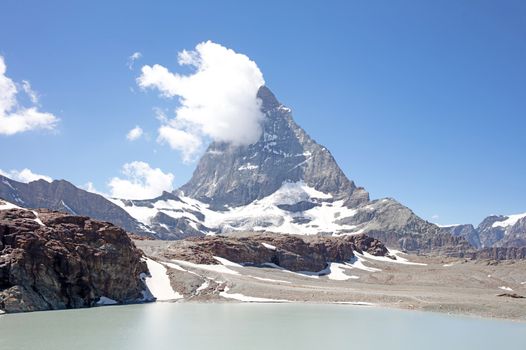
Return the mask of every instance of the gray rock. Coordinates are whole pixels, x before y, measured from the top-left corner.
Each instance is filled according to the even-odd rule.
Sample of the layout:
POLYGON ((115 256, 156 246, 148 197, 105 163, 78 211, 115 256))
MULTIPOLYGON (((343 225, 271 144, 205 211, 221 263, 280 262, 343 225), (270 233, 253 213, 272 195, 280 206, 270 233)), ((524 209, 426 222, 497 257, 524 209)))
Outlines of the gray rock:
POLYGON ((505 228, 497 226, 498 227, 493 227, 493 223, 507 219, 507 216, 497 216, 493 215, 486 218, 481 222, 477 228, 479 235, 482 247, 484 248, 491 247, 504 238, 505 232, 505 228))
POLYGON ((455 237, 462 237, 466 239, 473 247, 479 249, 483 245, 481 244, 478 231, 475 229, 473 225, 469 224, 464 224, 462 225, 457 225, 445 227, 441 228, 442 232, 449 233, 455 237))
POLYGON ((482 246, 486 248, 491 247, 517 247, 526 246, 526 217, 520 219, 513 225, 503 227, 501 226, 492 226, 497 222, 506 220, 510 217, 501 215, 497 216, 493 215, 486 218, 482 222, 477 229, 478 230, 482 246))

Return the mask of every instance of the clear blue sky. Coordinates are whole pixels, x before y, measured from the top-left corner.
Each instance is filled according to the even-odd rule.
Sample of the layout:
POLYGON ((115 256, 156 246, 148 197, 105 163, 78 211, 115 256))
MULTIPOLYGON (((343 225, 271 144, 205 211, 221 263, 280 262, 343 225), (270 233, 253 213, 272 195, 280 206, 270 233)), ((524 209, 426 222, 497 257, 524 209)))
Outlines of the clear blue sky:
POLYGON ((28 168, 55 178, 64 178, 78 185, 91 181, 102 191, 111 177, 117 176, 123 163, 139 160, 176 175, 176 186, 188 181, 195 164, 183 164, 178 154, 155 142, 155 131, 159 124, 151 108, 162 105, 156 94, 138 91, 135 81, 139 71, 130 71, 126 65, 127 57, 139 50, 143 56, 135 65, 159 63, 175 69, 177 52, 209 39, 247 55, 258 63, 268 85, 283 103, 293 108, 295 119, 319 142, 329 148, 347 175, 370 192, 373 198, 394 197, 428 220, 441 223, 477 223, 488 214, 526 212, 526 1, 290 1, 120 1, 43 1, 5 0, 0 3, 0 55, 4 56, 8 69, 7 75, 15 81, 28 80, 41 95, 41 109, 56 115, 61 119, 56 133, 35 131, 0 137, 0 170, 28 168), (126 141, 125 134, 137 124, 152 136, 150 140, 126 141))

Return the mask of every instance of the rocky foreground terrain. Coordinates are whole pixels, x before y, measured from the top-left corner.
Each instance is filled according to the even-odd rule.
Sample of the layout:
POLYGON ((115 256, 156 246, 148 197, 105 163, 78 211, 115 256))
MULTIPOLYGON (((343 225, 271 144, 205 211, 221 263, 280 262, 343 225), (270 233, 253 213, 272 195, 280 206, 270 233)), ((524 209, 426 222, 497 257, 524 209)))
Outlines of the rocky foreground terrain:
POLYGON ((288 235, 235 233, 222 237, 192 238, 174 242, 154 240, 144 240, 135 242, 147 255, 163 265, 170 279, 171 288, 179 294, 178 302, 291 302, 336 303, 433 311, 526 321, 526 260, 502 261, 426 255, 410 255, 394 250, 389 250, 380 242, 364 235, 341 238, 293 236, 288 235))
POLYGON ((149 272, 146 263, 141 260, 142 252, 137 249, 124 230, 106 222, 96 221, 84 216, 75 216, 64 213, 47 210, 29 210, 18 208, 0 200, 0 238, 0 311, 11 312, 20 312, 84 307, 110 303, 128 303, 152 299, 140 277, 149 272))

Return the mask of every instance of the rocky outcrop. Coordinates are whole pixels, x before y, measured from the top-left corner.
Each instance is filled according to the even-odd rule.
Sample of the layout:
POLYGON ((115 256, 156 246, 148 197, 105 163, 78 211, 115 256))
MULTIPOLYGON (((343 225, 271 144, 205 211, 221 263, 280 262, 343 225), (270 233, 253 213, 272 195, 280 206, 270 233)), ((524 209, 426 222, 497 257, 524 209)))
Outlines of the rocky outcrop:
POLYGON ((137 249, 124 230, 106 222, 96 221, 84 216, 75 216, 43 209, 36 211, 21 209, 0 210, 0 309, 9 312, 17 312, 88 307, 111 300, 117 303, 126 303, 144 301, 148 294, 140 275, 149 273, 146 264, 141 260, 142 252, 137 249))
POLYGON ((124 210, 101 195, 93 193, 83 190, 64 180, 57 180, 50 182, 43 180, 34 181, 29 183, 23 183, 15 181, 0 175, 0 197, 10 202, 26 208, 43 208, 70 213, 70 214, 88 216, 97 220, 107 221, 121 227, 127 231, 143 235, 148 233, 142 225, 124 210))
POLYGON ((170 246, 164 254, 166 258, 171 259, 183 260, 200 264, 219 264, 213 256, 218 256, 240 264, 256 265, 273 264, 288 270, 317 272, 326 268, 329 262, 344 262, 352 260, 355 256, 354 252, 361 253, 365 252, 377 256, 388 256, 389 252, 381 242, 365 235, 334 237, 285 235, 273 234, 236 234, 217 236, 208 236, 200 238, 190 238, 176 242, 170 246))

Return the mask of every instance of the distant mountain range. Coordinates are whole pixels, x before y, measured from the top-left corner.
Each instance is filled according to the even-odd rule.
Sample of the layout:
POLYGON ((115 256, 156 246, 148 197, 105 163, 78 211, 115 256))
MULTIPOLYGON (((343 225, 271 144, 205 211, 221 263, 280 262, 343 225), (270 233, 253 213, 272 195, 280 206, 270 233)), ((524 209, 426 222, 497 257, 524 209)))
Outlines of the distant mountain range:
POLYGON ((471 245, 477 248, 502 247, 521 247, 526 246, 526 213, 512 215, 493 215, 486 218, 479 224, 477 228, 470 224, 446 226, 441 228, 446 232, 448 232, 455 236, 463 237, 469 241, 471 245))
POLYGON ((137 234, 164 239, 175 239, 212 233, 235 231, 267 231, 283 233, 337 235, 364 233, 379 239, 389 246, 415 252, 434 250, 446 253, 465 251, 483 247, 526 246, 526 216, 490 216, 476 229, 471 225, 441 227, 420 218, 408 208, 391 198, 370 200, 368 192, 347 178, 327 149, 317 143, 293 121, 291 110, 279 102, 268 88, 262 86, 257 95, 262 101, 262 109, 266 116, 259 141, 249 146, 236 147, 223 143, 212 143, 200 160, 190 181, 179 189, 152 199, 134 200, 108 198, 82 190, 63 180, 50 183, 43 180, 24 184, 0 176, 0 197, 24 207, 41 207, 85 215, 111 222, 137 234))

